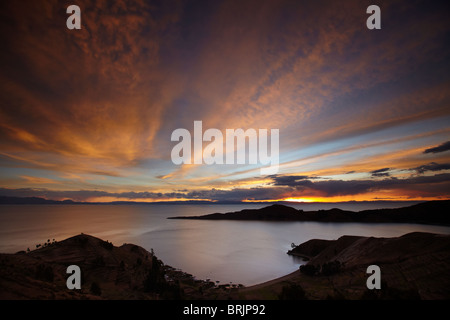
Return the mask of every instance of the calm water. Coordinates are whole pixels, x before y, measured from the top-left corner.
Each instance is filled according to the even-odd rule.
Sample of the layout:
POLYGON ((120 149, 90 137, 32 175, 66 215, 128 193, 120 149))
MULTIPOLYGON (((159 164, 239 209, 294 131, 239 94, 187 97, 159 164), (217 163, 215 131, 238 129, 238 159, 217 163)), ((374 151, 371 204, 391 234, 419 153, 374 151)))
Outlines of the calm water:
MULTIPOLYGON (((37 243, 43 243, 49 239, 63 240, 76 234, 85 233, 111 241, 117 246, 127 243, 132 243, 142 246, 148 250, 153 249, 158 257, 165 263, 194 275, 199 279, 209 278, 214 281, 239 283, 250 285, 270 280, 296 270, 303 262, 286 254, 293 242, 298 244, 313 238, 336 239, 343 235, 355 235, 384 237, 399 236, 412 231, 419 231, 450 234, 450 227, 407 224, 380 224, 292 222, 220 221, 188 220, 170 220, 166 217, 185 215, 198 215, 211 213, 236 211, 246 208, 259 208, 266 205, 1 205, 0 210, 0 252, 12 253, 20 250, 33 249, 37 243)), ((306 204, 306 210, 314 210, 319 208, 306 204)), ((357 211, 365 208, 352 208, 357 211)))

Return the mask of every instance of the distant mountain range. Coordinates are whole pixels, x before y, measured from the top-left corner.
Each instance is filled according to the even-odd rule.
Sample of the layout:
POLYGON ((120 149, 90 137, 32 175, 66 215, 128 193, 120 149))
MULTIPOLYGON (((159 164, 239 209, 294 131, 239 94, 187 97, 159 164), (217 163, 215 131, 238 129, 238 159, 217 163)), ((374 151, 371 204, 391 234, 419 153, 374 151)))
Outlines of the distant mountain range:
POLYGON ((56 200, 48 200, 43 198, 37 197, 18 197, 0 196, 0 204, 76 204, 76 202, 69 200, 58 201, 56 200))
POLYGON ((343 210, 335 208, 327 210, 309 211, 298 210, 288 206, 277 204, 259 209, 245 209, 237 212, 221 213, 216 213, 199 216, 185 216, 171 217, 167 219, 194 219, 217 220, 248 220, 271 221, 306 221, 329 222, 351 222, 384 223, 388 222, 397 223, 410 223, 427 224, 450 225, 450 200, 443 200, 441 201, 430 201, 400 208, 367 210, 356 212, 343 210))
POLYGON ((96 205, 100 204, 104 205, 107 204, 118 205, 141 204, 211 204, 211 201, 198 201, 194 200, 190 201, 171 201, 149 202, 127 201, 99 202, 85 202, 69 200, 50 200, 39 197, 20 197, 0 196, 0 205, 5 204, 56 204, 91 205, 96 205))
MULTIPOLYGON (((0 205, 5 204, 72 204, 77 205, 81 204, 86 205, 110 204, 117 205, 144 204, 154 205, 155 204, 206 204, 210 205, 217 204, 224 204, 243 205, 254 204, 261 205, 262 203, 257 201, 253 202, 249 201, 244 202, 240 201, 219 201, 197 200, 162 201, 149 202, 139 201, 122 201, 100 202, 91 202, 67 200, 50 200, 40 197, 21 197, 0 195, 0 205)), ((408 205, 415 204, 419 201, 399 201, 378 200, 374 201, 353 201, 343 202, 340 204, 376 204, 380 206, 391 206, 393 202, 397 205, 401 204, 408 205)), ((307 206, 317 204, 312 202, 304 202, 278 201, 273 203, 285 205, 295 205, 302 204, 307 206)), ((338 205, 338 203, 332 202, 320 202, 324 205, 334 204, 338 205)))

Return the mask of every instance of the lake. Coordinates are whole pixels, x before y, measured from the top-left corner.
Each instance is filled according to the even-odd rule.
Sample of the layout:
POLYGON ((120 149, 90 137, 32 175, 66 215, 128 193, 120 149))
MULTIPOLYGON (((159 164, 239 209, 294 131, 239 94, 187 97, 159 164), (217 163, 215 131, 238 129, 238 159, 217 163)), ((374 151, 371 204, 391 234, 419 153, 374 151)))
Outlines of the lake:
MULTIPOLYGON (((12 253, 29 248, 34 249, 38 243, 45 243, 47 239, 60 241, 81 233, 89 234, 110 241, 117 246, 127 243, 133 243, 141 246, 149 251, 153 249, 158 258, 167 264, 192 274, 198 279, 209 279, 223 283, 240 283, 248 286, 270 280, 295 271, 303 261, 286 254, 292 243, 298 244, 314 238, 327 239, 336 239, 343 235, 353 235, 383 237, 399 236, 410 232, 417 231, 450 234, 450 227, 426 225, 382 223, 378 224, 346 223, 290 222, 190 220, 173 220, 166 217, 200 215, 218 212, 222 213, 241 210, 245 208, 261 208, 268 204, 212 205, 160 205, 0 205, 0 252, 12 253)), ((305 210, 330 209, 331 205, 316 204, 312 205, 298 204, 291 206, 305 210)), ((368 208, 347 205, 343 209, 359 211, 368 208)))

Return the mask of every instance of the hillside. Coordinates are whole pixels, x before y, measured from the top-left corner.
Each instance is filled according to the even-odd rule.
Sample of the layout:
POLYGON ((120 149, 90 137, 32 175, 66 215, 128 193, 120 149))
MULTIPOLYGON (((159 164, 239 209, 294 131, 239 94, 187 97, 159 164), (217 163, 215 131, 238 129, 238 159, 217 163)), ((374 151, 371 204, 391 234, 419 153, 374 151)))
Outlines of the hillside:
POLYGON ((428 233, 414 232, 399 237, 389 238, 382 238, 351 236, 343 236, 336 240, 329 240, 313 239, 299 245, 287 253, 310 258, 306 265, 301 265, 300 270, 282 278, 271 281, 267 283, 243 289, 240 294, 241 299, 277 298, 294 299, 389 299, 405 299, 409 300, 424 299, 450 299, 450 235, 441 235, 428 233), (369 276, 366 272, 369 265, 378 265, 381 270, 381 290, 367 290, 366 281, 369 276))
POLYGON ((165 279, 161 260, 141 247, 131 244, 124 244, 118 248, 109 242, 85 234, 81 234, 67 239, 63 241, 50 243, 46 246, 28 253, 22 252, 15 254, 0 254, 0 299, 154 299, 164 296, 168 298, 179 298, 179 287, 170 284, 165 279), (66 286, 66 281, 69 276, 66 272, 68 265, 76 265, 80 267, 82 283, 81 290, 69 290, 66 286))

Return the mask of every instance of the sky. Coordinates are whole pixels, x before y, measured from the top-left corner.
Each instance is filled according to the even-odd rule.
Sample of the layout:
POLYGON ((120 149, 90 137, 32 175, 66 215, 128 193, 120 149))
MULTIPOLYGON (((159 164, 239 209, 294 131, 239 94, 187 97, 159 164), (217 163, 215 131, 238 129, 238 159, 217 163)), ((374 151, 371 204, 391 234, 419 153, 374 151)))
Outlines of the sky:
POLYGON ((450 199, 450 35, 449 4, 445 1, 260 1, 233 1, 55 0, 1 1, 0 15, 0 195, 94 202, 121 201, 170 201, 203 200, 215 202, 277 201, 328 201, 425 200, 450 199), (261 174, 262 164, 174 164, 170 154, 178 142, 170 138, 175 129, 184 128, 194 135, 194 121, 202 121, 203 130, 216 129, 225 135, 227 129, 279 129, 279 168, 271 174, 261 174), (366 9, 373 3, 381 9, 381 29, 368 30, 366 9), (77 4, 81 11, 81 29, 68 30, 66 7, 77 4))

